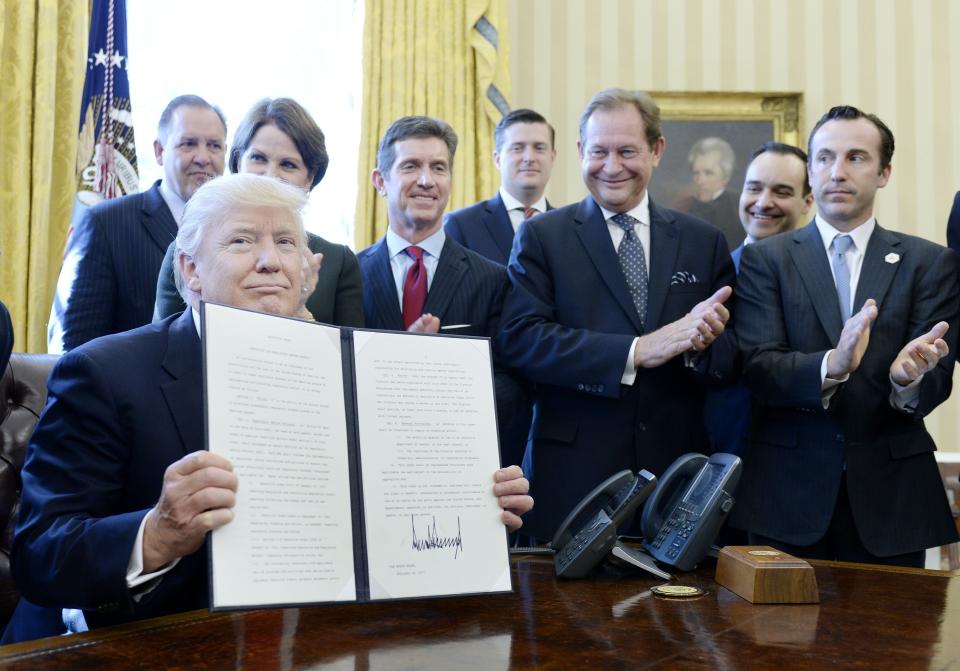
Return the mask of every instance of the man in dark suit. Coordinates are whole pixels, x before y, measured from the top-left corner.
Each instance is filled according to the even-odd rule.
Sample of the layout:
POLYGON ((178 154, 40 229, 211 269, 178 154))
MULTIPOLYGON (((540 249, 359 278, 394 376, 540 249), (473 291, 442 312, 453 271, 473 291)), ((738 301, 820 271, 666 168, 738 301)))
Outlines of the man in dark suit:
POLYGON ((493 160, 501 175, 501 186, 499 192, 491 198, 448 214, 444 221, 447 235, 466 247, 499 264, 506 265, 517 229, 524 220, 552 208, 546 200, 544 192, 550 177, 556 154, 554 143, 555 131, 539 113, 528 109, 517 109, 505 115, 496 126, 494 133, 495 147, 493 160))
MULTIPOLYGON (((23 496, 12 554, 12 570, 24 598, 5 634, 6 643, 62 633, 50 611, 83 608, 83 618, 70 617, 74 625, 94 627, 206 607, 209 594, 207 556, 201 551, 207 532, 231 522, 238 478, 226 457, 204 451, 202 353, 196 319, 200 299, 288 316, 300 309, 304 234, 300 210, 306 201, 304 191, 267 177, 245 174, 216 179, 197 191, 177 238, 179 274, 192 309, 154 324, 93 341, 62 357, 50 375, 48 403, 29 445, 23 469, 23 496), (221 213, 228 208, 235 216, 221 222, 221 213)), ((519 467, 497 470, 493 490, 503 508, 502 519, 511 529, 521 526, 519 516, 532 505, 519 467)))
MULTIPOLYGON (((451 168, 458 140, 452 128, 441 120, 423 116, 402 118, 392 124, 379 144, 377 168, 372 173, 373 185, 388 202, 388 229, 383 239, 358 254, 363 279, 364 319, 367 328, 486 336, 492 338, 498 333, 503 298, 508 285, 505 269, 460 245, 444 232, 442 214, 451 192, 451 168)), ((502 464, 516 464, 521 462, 529 425, 529 400, 523 386, 498 364, 495 371, 497 411, 502 464)), ((500 353, 494 349, 494 361, 497 365, 500 353)))
POLYGON ((164 168, 164 177, 145 192, 103 202, 87 210, 70 234, 52 308, 48 336, 48 351, 61 354, 99 336, 127 330, 149 323, 152 316, 159 268, 165 251, 174 238, 185 204, 200 185, 224 172, 226 125, 222 112, 198 96, 184 95, 172 100, 161 115, 154 147, 157 161, 164 168))
POLYGON ((718 229, 700 220, 659 207, 648 199, 647 184, 664 151, 658 108, 648 93, 611 88, 595 95, 581 116, 579 146, 584 181, 591 194, 579 203, 549 212, 525 222, 518 232, 508 267, 511 285, 504 307, 504 327, 498 340, 506 361, 536 383, 533 425, 531 429, 532 485, 540 498, 525 527, 539 540, 547 541, 581 497, 606 478, 623 469, 647 469, 659 475, 681 454, 709 449, 703 421, 703 402, 706 381, 721 383, 732 374, 736 346, 731 333, 724 333, 729 314, 723 305, 736 278, 726 242, 718 229))
MULTIPOLYGON (((739 217, 746 239, 730 255, 738 271, 744 246, 780 233, 793 230, 804 220, 814 202, 806 172, 807 156, 803 150, 793 146, 771 141, 762 145, 752 154, 739 200, 739 217)), ((752 394, 741 382, 708 392, 705 407, 705 417, 712 451, 741 455, 744 451, 751 414, 752 394)))
POLYGON ((935 446, 921 419, 949 396, 960 304, 955 254, 937 244, 881 228, 873 215, 876 192, 889 182, 894 136, 878 117, 844 105, 828 111, 813 128, 808 143, 808 172, 818 210, 815 220, 802 229, 747 246, 742 255, 737 293, 737 333, 744 356, 744 380, 758 399, 731 523, 750 532, 751 543, 773 545, 801 557, 923 567, 925 548, 958 540, 934 457, 935 446))
POLYGON ((949 247, 960 255, 960 190, 955 195, 954 201, 948 217, 947 230, 947 242, 949 247))

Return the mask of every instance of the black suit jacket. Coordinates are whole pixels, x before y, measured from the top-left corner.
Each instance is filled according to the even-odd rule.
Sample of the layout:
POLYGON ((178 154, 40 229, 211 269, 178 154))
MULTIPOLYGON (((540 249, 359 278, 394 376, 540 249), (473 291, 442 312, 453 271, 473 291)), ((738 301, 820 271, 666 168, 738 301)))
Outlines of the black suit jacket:
MULTIPOLYGON (((514 238, 514 230, 501 196, 497 193, 494 197, 450 213, 445 218, 445 230, 448 235, 465 247, 495 262, 505 266, 509 258, 514 238)), ((554 209, 547 203, 548 211, 554 209)))
POLYGON ((948 217, 947 230, 947 240, 948 246, 956 252, 960 254, 960 190, 956 194, 951 210, 948 217))
POLYGON ((177 225, 161 195, 158 180, 149 190, 97 204, 86 211, 69 236, 50 321, 48 343, 51 352, 68 351, 94 338, 135 328, 151 321, 159 268, 165 251, 176 235, 177 225))
MULTIPOLYGON (((364 326, 362 306, 362 282, 357 258, 348 247, 330 242, 312 233, 307 233, 310 251, 324 253, 316 288, 307 301, 306 306, 316 321, 339 326, 360 327, 364 326)), ((175 285, 174 272, 174 256, 176 245, 174 241, 167 249, 160 268, 157 284, 153 320, 158 321, 184 310, 186 306, 175 285)))
POLYGON ((9 313, 4 304, 0 301, 0 377, 4 376, 3 375, 10 357, 14 343, 14 337, 12 324, 9 313))
POLYGON ((541 540, 549 540, 564 518, 587 492, 618 470, 645 468, 658 475, 682 453, 709 449, 703 419, 703 401, 707 381, 721 382, 729 378, 734 368, 735 340, 730 328, 690 368, 681 356, 657 368, 640 370, 632 387, 620 385, 633 339, 678 319, 725 284, 733 287, 735 274, 726 243, 720 231, 706 222, 650 204, 651 234, 648 310, 643 324, 637 314, 603 214, 591 196, 582 201, 535 217, 520 226, 508 267, 511 284, 504 306, 503 329, 498 339, 506 362, 536 384, 532 436, 532 490, 537 506, 525 517, 524 528, 541 540))
MULTIPOLYGON (((449 332, 458 335, 472 335, 493 338, 499 331, 503 298, 509 284, 504 268, 463 247, 448 235, 440 254, 423 312, 432 314, 440 319, 441 326, 466 324, 470 327, 449 332)), ((404 331, 401 307, 392 273, 386 239, 358 253, 364 288, 364 317, 367 328, 404 331)), ((519 464, 525 447, 530 420, 530 403, 528 389, 501 364, 499 351, 494 345, 495 391, 502 465, 519 464)))
MULTIPOLYGON (((23 597, 35 605, 53 608, 83 608, 88 625, 93 627, 205 607, 208 595, 206 553, 202 550, 183 558, 153 589, 135 602, 126 586, 127 565, 142 518, 157 501, 166 467, 190 452, 204 448, 201 347, 190 310, 178 317, 92 342, 63 356, 50 375, 48 402, 30 442, 22 472, 23 494, 12 554, 12 572, 23 597)), ((60 633, 46 628, 58 623, 35 609, 19 608, 11 625, 17 641, 60 633)))
POLYGON ((925 240, 876 227, 867 245, 856 291, 855 310, 871 297, 878 302, 878 316, 872 327, 868 347, 859 367, 836 391, 825 410, 822 404, 820 369, 823 357, 839 340, 843 325, 829 262, 815 222, 800 230, 772 237, 745 248, 741 258, 736 305, 737 333, 744 356, 744 381, 757 398, 732 523, 736 526, 795 545, 808 545, 820 541, 830 524, 842 474, 845 469, 851 509, 863 544, 870 553, 884 558, 958 540, 933 454, 935 446, 921 419, 950 395, 960 306, 956 258, 951 251, 925 240), (889 367, 904 346, 942 320, 951 326, 946 338, 951 351, 920 382, 918 407, 912 412, 901 412, 890 405, 889 367))

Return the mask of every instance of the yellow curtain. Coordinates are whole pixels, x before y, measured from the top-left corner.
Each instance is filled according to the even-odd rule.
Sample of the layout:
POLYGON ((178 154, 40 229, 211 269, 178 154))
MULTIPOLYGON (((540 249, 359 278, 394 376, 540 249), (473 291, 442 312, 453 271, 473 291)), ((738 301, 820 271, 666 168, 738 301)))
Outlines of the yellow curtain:
POLYGON ((45 352, 47 321, 60 265, 76 187, 76 162, 79 111, 83 86, 90 11, 86 0, 13 0, 2 3, 0 14, 0 222, 0 298, 11 312, 17 351, 45 352))
POLYGON ((448 208, 452 210, 491 196, 499 183, 492 159, 494 126, 509 108, 510 80, 508 65, 507 12, 506 0, 366 0, 364 35, 364 87, 355 235, 358 250, 376 241, 386 231, 386 206, 370 184, 370 174, 375 166, 377 143, 392 121, 404 115, 431 115, 448 121, 458 134, 459 144, 453 167, 453 188, 448 208))

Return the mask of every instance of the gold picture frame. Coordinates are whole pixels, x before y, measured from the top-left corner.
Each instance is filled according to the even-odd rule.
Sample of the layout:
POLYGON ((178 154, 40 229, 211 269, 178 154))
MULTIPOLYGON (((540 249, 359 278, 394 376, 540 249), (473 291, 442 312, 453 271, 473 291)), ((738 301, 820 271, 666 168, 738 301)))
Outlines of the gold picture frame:
POLYGON ((801 137, 802 117, 802 94, 778 92, 690 92, 656 91, 650 93, 660 107, 662 127, 666 148, 649 184, 651 198, 658 204, 694 215, 715 225, 723 231, 732 250, 741 242, 744 234, 739 219, 739 196, 751 155, 763 143, 771 140, 804 148, 806 139, 801 137))

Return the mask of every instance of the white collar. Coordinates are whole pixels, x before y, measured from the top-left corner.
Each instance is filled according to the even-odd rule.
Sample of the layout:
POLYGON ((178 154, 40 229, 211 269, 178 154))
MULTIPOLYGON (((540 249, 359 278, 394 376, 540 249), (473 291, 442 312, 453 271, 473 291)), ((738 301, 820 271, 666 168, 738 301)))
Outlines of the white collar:
MULTIPOLYGON (((649 191, 645 191, 643 198, 637 206, 624 213, 632 217, 642 224, 646 225, 650 225, 649 202, 649 191)), ((610 219, 618 213, 606 209, 598 204, 604 216, 605 221, 609 222, 610 219)))
MULTIPOLYGON (((437 231, 415 245, 438 259, 445 242, 445 233, 442 225, 437 231)), ((404 250, 412 244, 397 234, 393 229, 388 227, 386 234, 386 241, 390 258, 392 258, 404 251, 404 250)))
POLYGON ((831 244, 836 236, 846 234, 852 238, 856 251, 860 254, 864 254, 868 242, 872 233, 876 226, 876 219, 872 215, 867 221, 850 231, 845 233, 837 229, 817 214, 815 217, 815 222, 819 233, 823 242, 825 249, 829 250, 831 244))
POLYGON ((178 227, 180 225, 186 204, 186 202, 170 188, 165 180, 161 180, 159 189, 162 197, 169 209, 178 227))
MULTIPOLYGON (((528 208, 511 194, 501 185, 499 193, 505 207, 508 212, 519 209, 524 211, 528 208)), ((532 204, 531 207, 542 213, 547 210, 547 205, 545 195, 542 195, 539 200, 532 204)))

